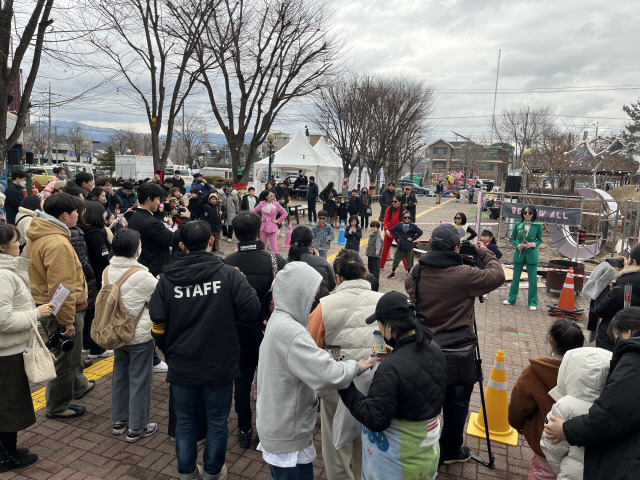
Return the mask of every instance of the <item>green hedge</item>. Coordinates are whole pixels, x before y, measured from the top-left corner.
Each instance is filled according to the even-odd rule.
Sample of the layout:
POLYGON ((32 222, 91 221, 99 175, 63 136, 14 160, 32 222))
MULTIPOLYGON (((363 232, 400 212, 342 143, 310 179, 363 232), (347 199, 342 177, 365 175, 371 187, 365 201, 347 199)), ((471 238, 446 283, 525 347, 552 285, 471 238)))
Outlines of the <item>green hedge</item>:
POLYGON ((219 176, 204 176, 205 181, 211 184, 216 188, 220 188, 226 183, 227 179, 224 178, 219 176))

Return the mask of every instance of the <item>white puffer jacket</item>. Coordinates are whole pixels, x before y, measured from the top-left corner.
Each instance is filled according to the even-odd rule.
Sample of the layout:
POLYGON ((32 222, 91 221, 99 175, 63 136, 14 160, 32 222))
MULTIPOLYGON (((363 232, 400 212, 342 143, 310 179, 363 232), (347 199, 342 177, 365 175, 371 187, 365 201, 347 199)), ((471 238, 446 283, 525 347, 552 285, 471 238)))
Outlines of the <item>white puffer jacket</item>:
MULTIPOLYGON (((612 352, 600 348, 590 347, 572 349, 566 353, 559 369, 557 386, 549 391, 549 395, 556 401, 547 417, 551 415, 566 420, 581 415, 587 414, 594 401, 599 397, 608 376, 612 352)), ((582 480, 584 467, 584 447, 572 446, 565 440, 554 445, 543 434, 540 443, 542 449, 549 464, 558 475, 557 480, 582 480)))
MULTIPOLYGON (((111 258, 107 273, 109 283, 115 283, 129 268, 136 267, 140 267, 144 271, 138 271, 132 274, 124 283, 120 289, 123 301, 123 307, 126 312, 135 318, 143 307, 150 299, 155 289, 158 280, 150 273, 146 267, 138 263, 136 259, 118 256, 115 256, 111 258)), ((145 343, 152 339, 151 332, 151 322, 147 305, 142 315, 135 330, 133 338, 127 345, 133 345, 145 343)))
POLYGON ((35 320, 40 317, 30 292, 29 280, 27 271, 30 260, 20 257, 15 257, 5 254, 0 254, 0 356, 8 356, 22 353, 27 346, 31 324, 29 314, 35 320))

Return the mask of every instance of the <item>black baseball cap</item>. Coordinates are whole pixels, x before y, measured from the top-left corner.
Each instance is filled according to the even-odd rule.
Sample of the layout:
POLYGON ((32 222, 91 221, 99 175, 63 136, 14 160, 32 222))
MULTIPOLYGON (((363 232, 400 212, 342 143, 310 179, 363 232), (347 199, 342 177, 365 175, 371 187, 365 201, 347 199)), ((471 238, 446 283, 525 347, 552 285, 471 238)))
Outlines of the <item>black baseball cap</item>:
POLYGON ((227 183, 226 181, 225 187, 233 187, 233 183, 229 181, 227 183))
POLYGON ((454 225, 448 224, 443 224, 436 227, 433 231, 431 237, 431 248, 434 250, 446 251, 453 250, 456 246, 460 244, 460 234, 458 230, 454 225))
POLYGON ((385 323, 404 323, 403 320, 407 323, 415 324, 415 307, 408 296, 399 292, 394 291, 385 293, 379 300, 376 306, 375 313, 367 318, 365 322, 371 324, 379 320, 385 323))

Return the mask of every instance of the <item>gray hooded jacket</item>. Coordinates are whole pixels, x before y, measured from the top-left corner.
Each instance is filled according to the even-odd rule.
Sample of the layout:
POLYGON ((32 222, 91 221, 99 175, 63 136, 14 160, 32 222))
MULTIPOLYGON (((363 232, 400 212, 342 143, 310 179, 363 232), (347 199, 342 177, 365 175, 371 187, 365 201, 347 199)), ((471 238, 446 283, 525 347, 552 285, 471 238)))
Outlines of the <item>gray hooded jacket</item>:
POLYGON ((304 262, 290 262, 276 277, 273 290, 274 309, 260 347, 258 377, 258 393, 256 423, 260 441, 265 451, 276 454, 297 452, 310 446, 313 441, 313 432, 316 422, 318 401, 316 390, 340 389, 348 387, 353 379, 364 371, 356 360, 337 362, 331 358, 327 352, 317 346, 307 329, 309 312, 323 277, 304 262))

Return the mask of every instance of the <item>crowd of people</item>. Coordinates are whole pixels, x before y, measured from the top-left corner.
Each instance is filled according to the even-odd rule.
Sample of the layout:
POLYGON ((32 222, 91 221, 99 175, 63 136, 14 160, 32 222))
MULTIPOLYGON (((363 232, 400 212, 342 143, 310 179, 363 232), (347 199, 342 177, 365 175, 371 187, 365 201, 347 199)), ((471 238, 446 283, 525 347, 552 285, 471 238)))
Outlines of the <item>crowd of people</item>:
MULTIPOLYGON (((251 187, 241 199, 230 182, 219 192, 197 174, 187 202, 178 171, 169 182, 142 184, 135 192, 131 183, 114 192, 108 180, 81 174, 60 188, 57 178, 46 197, 25 196, 11 223, 0 224, 0 278, 7 287, 0 292, 0 471, 24 467, 37 461, 37 455, 17 446, 18 432, 36 423, 22 354, 38 320, 47 337, 58 336, 53 348, 56 378, 46 383, 46 418, 61 420, 83 416, 87 409, 77 403, 96 386, 83 375, 82 347, 94 358, 114 355, 110 415, 113 433, 132 443, 158 433, 158 420, 150 411, 153 371, 166 371, 170 388, 169 433, 175 440, 178 475, 183 480, 227 478, 228 418, 233 404, 238 418, 238 445, 259 450, 274 479, 312 480, 315 455, 313 434, 319 412, 324 463, 328 480, 435 478, 440 465, 469 461, 471 453, 463 434, 476 377, 473 350, 462 350, 476 341, 475 301, 501 286, 506 278, 490 231, 484 231, 475 249, 481 269, 464 263, 460 254, 462 214, 456 214, 455 224, 441 224, 432 231, 429 250, 413 265, 413 242, 423 234, 415 224, 415 202, 410 191, 398 195, 390 183, 381 220, 361 224, 362 206, 371 207, 369 192, 355 192, 345 233, 346 245, 329 264, 327 253, 334 234, 332 218, 333 187, 323 190, 323 206, 312 229, 302 224, 292 231, 287 259, 277 253, 277 231, 287 217, 286 184, 270 185, 258 197, 251 187), (100 347, 90 333, 100 307, 99 290, 117 283, 124 311, 133 322, 132 337, 112 351, 100 347), (379 278, 393 240, 398 242, 390 279, 402 259, 408 272, 402 292, 377 293, 379 278), (229 242, 235 236, 238 250, 223 257, 217 253, 222 233, 229 242), (472 351, 471 357, 459 358, 456 375, 452 375, 450 351, 472 351), (61 284, 69 292, 59 306, 50 303, 61 284), (364 265, 359 246, 366 227, 370 229, 364 265), (197 463, 199 441, 205 441, 202 466, 197 463), (256 387, 256 412, 251 409, 252 385, 256 387)), ((526 437, 535 454, 530 478, 605 478, 625 478, 614 465, 639 459, 636 440, 640 419, 626 399, 638 389, 635 378, 640 328, 640 307, 623 308, 623 285, 633 283, 640 259, 639 246, 632 248, 630 264, 616 274, 593 277, 594 313, 616 339, 611 350, 584 347, 582 330, 566 319, 554 321, 547 337, 552 358, 532 359, 514 387, 508 421, 526 437)), ((527 226, 527 215, 513 242, 535 250, 537 233, 527 226)))

